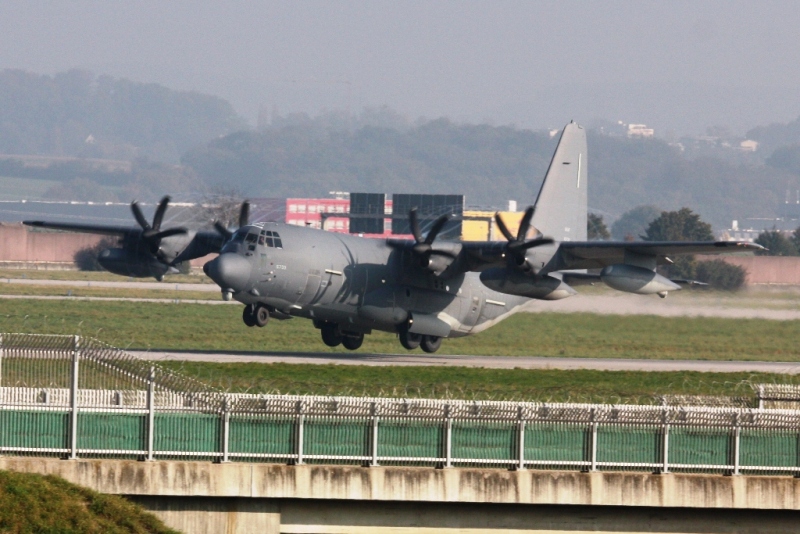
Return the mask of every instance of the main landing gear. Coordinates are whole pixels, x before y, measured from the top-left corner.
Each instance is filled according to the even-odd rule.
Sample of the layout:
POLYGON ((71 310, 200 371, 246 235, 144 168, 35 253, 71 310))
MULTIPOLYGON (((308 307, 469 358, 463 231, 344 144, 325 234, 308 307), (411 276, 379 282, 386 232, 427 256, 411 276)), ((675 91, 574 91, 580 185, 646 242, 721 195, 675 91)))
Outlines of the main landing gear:
POLYGON ((256 304, 254 305, 247 305, 243 310, 243 315, 242 315, 244 323, 249 327, 257 326, 262 327, 266 326, 269 320, 269 311, 263 304, 256 304))
POLYGON ((357 350, 362 346, 364 338, 364 334, 359 332, 344 332, 340 331, 338 325, 330 323, 325 323, 320 326, 321 336, 324 344, 330 347, 335 347, 341 345, 350 350, 357 350))
POLYGON ((419 347, 426 353, 434 353, 441 347, 442 338, 435 336, 421 335, 404 330, 399 333, 399 339, 402 346, 408 350, 414 350, 419 347))

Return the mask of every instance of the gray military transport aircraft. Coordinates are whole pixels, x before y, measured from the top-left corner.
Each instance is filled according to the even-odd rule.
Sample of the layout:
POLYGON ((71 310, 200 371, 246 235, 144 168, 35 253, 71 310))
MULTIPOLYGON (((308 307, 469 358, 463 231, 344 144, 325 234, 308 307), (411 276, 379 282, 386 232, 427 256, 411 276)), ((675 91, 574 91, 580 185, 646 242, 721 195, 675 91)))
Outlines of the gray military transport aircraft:
POLYGON ((205 264, 204 272, 220 286, 224 300, 234 299, 244 304, 243 319, 247 326, 266 326, 270 317, 281 319, 300 317, 311 319, 327 346, 357 350, 372 329, 396 333, 403 348, 434 353, 444 338, 465 336, 481 332, 513 314, 527 309, 536 300, 557 300, 577 294, 571 286, 600 281, 619 291, 664 296, 691 281, 668 279, 656 272, 657 265, 671 263, 670 257, 685 254, 714 254, 762 248, 746 242, 587 242, 587 150, 585 129, 573 122, 565 126, 535 203, 525 211, 516 234, 512 234, 498 213, 494 218, 506 242, 435 241, 450 216, 439 217, 423 237, 415 208, 409 215, 414 240, 395 239, 379 240, 278 223, 248 223, 248 203, 242 205, 239 229, 233 232, 216 222, 216 232, 190 232, 184 228, 160 229, 168 198, 159 203, 152 225, 148 224, 135 201, 131 206, 140 228, 95 227, 33 221, 28 225, 121 236, 122 248, 103 252, 99 259, 108 270, 123 275, 160 277, 178 262, 219 251, 219 256, 205 264), (585 269, 600 269, 599 274, 588 274, 585 269))

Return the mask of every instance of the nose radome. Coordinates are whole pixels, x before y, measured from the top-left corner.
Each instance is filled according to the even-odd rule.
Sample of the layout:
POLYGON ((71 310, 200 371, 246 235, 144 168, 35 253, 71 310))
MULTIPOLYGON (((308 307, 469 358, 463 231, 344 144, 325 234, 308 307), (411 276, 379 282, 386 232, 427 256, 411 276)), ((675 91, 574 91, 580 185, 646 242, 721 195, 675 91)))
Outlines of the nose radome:
POLYGON ((246 290, 249 282, 251 271, 250 263, 246 259, 239 255, 234 253, 225 253, 204 265, 203 270, 208 276, 224 290, 229 289, 238 292, 246 290))

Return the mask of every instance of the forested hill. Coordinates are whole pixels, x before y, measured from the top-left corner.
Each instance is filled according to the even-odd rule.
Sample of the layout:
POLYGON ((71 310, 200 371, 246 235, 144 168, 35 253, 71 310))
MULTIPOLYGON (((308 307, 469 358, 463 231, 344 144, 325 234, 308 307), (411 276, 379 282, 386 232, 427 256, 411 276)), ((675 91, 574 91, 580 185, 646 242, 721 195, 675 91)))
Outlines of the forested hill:
MULTIPOLYGON (((207 146, 189 151, 182 160, 208 185, 233 185, 249 196, 324 196, 334 190, 397 193, 465 193, 469 205, 502 206, 511 198, 525 205, 534 200, 557 140, 548 133, 505 127, 456 124, 443 118, 411 125, 338 127, 320 118, 314 120, 290 121, 256 132, 239 132, 210 142, 207 146)), ((608 222, 635 206, 651 204, 667 210, 688 206, 719 229, 729 227, 731 220, 752 217, 777 217, 787 190, 798 188, 798 175, 779 167, 763 165, 761 158, 732 158, 728 160, 706 156, 689 159, 678 149, 658 139, 631 139, 589 132, 589 207, 606 215, 608 222)))
POLYGON ((74 70, 50 76, 9 69, 0 71, 0 154, 28 154, 116 159, 143 157, 160 162, 177 163, 180 156, 191 147, 243 128, 245 124, 228 102, 220 98, 192 92, 177 92, 156 84, 144 84, 79 70, 74 70))

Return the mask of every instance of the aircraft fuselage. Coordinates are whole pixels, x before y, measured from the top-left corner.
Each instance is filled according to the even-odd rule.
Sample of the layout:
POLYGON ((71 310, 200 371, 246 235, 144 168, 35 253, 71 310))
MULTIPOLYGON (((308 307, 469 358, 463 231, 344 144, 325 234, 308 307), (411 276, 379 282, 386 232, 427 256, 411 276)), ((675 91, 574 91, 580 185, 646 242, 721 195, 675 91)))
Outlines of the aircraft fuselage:
POLYGON ((314 320, 317 326, 336 325, 341 333, 368 333, 373 330, 402 333, 404 329, 418 330, 418 334, 442 337, 459 337, 481 331, 517 311, 532 299, 495 292, 482 284, 478 272, 466 272, 445 280, 416 264, 410 251, 389 247, 385 241, 276 223, 261 223, 243 227, 222 250, 219 258, 209 263, 206 272, 235 300, 251 306, 267 306, 273 316, 296 316, 314 320))

